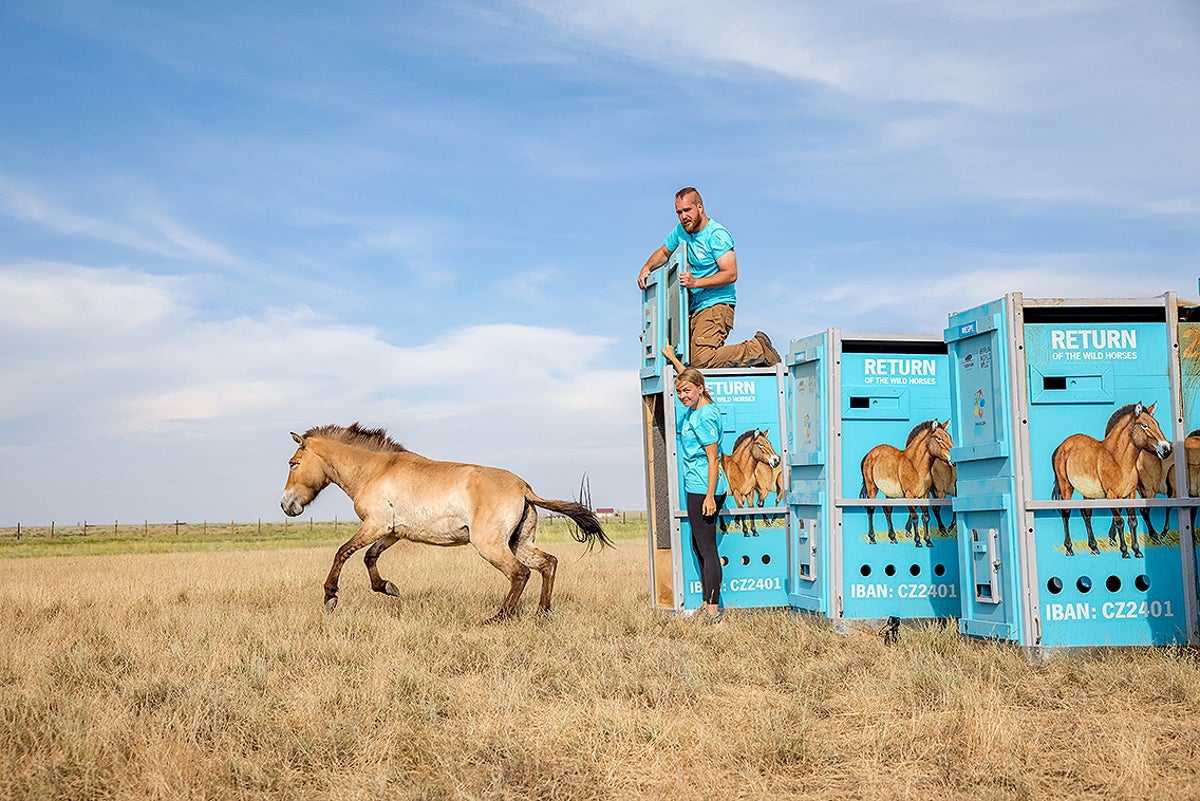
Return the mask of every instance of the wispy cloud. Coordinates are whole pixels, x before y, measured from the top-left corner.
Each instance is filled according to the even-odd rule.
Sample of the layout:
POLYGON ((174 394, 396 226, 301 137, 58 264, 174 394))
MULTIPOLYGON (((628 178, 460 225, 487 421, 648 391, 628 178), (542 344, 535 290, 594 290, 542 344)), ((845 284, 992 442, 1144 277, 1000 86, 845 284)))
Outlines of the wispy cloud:
POLYGON ((125 247, 144 255, 220 264, 232 263, 234 259, 223 247, 197 233, 169 215, 163 208, 142 204, 132 208, 121 208, 121 204, 107 206, 102 214, 97 211, 79 211, 52 197, 48 191, 34 188, 0 172, 0 215, 41 228, 44 232, 109 243, 125 247))

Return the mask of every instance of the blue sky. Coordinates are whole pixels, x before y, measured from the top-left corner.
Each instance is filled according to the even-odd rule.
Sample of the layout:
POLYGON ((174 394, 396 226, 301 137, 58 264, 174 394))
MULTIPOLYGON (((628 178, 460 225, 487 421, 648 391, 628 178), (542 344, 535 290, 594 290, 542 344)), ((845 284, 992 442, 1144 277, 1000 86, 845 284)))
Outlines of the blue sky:
MULTIPOLYGON (((1197 292, 1200 257, 1200 6, 1191 2, 987 2, 915 1, 670 3, 653 0, 306 4, 263 2, 178 4, 9 0, 0 11, 0 524, 282 519, 278 504, 295 429, 362 420, 429 457, 512 468, 548 498, 574 495, 586 471, 596 505, 644 507, 638 395, 639 267, 674 223, 673 191, 698 185, 710 215, 734 232, 741 270, 736 338, 766 329, 778 345, 832 326, 855 332, 940 333, 948 314, 1017 290, 1035 297, 1128 297, 1197 292)), ((317 519, 352 516, 336 487, 310 507, 317 519)))

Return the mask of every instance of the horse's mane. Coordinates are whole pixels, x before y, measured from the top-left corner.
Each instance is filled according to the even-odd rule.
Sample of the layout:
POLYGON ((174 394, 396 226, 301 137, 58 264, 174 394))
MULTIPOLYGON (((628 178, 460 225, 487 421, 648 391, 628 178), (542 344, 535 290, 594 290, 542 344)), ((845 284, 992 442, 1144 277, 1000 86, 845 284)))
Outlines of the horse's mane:
POLYGON ((906 440, 906 446, 911 445, 916 438, 923 432, 931 428, 936 421, 935 419, 931 419, 920 422, 912 428, 906 440))
POLYGON ((743 432, 737 437, 733 446, 731 453, 737 450, 742 445, 744 441, 753 437, 758 434, 759 429, 755 428, 743 432))
POLYGON ((315 437, 327 439, 380 452, 405 452, 407 449, 387 436, 385 428, 365 428, 356 422, 347 427, 333 424, 311 428, 303 434, 304 438, 315 437))
POLYGON ((1138 403, 1130 403, 1123 406, 1114 411, 1107 422, 1105 430, 1106 437, 1118 423, 1120 419, 1131 414, 1138 403))

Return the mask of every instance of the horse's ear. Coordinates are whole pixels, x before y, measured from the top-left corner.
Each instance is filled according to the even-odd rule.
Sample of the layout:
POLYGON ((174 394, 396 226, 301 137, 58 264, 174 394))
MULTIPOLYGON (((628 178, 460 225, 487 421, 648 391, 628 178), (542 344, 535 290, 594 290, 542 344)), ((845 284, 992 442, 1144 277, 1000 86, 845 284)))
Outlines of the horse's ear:
POLYGON ((1147 414, 1148 413, 1152 415, 1157 405, 1157 400, 1156 402, 1150 405, 1146 410, 1147 414))
POLYGON ((765 437, 769 434, 769 428, 761 430, 761 435, 765 437))
POLYGON ((941 424, 943 429, 948 430, 951 420, 949 417, 945 422, 946 423, 941 424))
POLYGON ((291 436, 298 445, 302 448, 305 446, 304 439, 303 437, 294 432, 290 432, 291 436))
MULTIPOLYGON (((1133 412, 1134 416, 1139 416, 1144 413, 1145 409, 1144 405, 1140 402, 1137 402, 1133 412)), ((1150 408, 1153 409, 1153 407, 1150 408)))

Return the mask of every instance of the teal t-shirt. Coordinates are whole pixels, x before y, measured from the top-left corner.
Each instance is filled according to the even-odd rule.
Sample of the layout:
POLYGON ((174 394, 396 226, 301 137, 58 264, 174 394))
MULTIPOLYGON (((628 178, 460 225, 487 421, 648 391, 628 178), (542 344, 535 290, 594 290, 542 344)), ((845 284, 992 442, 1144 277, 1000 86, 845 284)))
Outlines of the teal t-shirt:
MULTIPOLYGON (((734 239, 725 227, 710 219, 704 228, 694 234, 688 234, 679 223, 666 238, 664 244, 668 251, 674 252, 681 243, 687 243, 688 269, 695 277, 706 277, 717 272, 717 259, 734 248, 734 239)), ((689 308, 691 313, 719 304, 735 305, 736 297, 734 282, 721 287, 689 289, 689 308)))
MULTIPOLYGON (((684 470, 684 491, 691 494, 706 495, 708 486, 708 461, 705 446, 714 443, 720 444, 723 434, 723 426, 719 410, 714 404, 708 403, 694 410, 683 407, 684 411, 680 418, 678 435, 679 445, 679 457, 684 470)), ((728 485, 724 470, 719 470, 715 495, 728 494, 728 485)))

